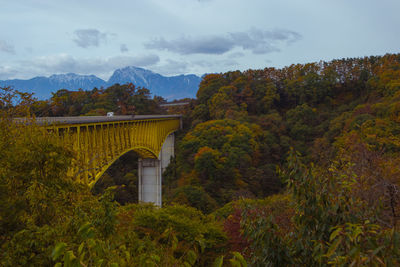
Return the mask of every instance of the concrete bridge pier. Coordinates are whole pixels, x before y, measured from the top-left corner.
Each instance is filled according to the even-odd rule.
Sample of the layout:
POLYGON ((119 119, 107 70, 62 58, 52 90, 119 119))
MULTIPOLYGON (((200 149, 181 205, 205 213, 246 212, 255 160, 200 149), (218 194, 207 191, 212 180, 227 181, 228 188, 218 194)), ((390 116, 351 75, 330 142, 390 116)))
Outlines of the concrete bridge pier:
POLYGON ((175 142, 174 133, 170 133, 172 134, 168 135, 164 142, 160 153, 159 158, 161 161, 161 167, 163 173, 168 165, 169 165, 171 157, 175 156, 174 155, 174 144, 175 142))
POLYGON ((151 202, 160 207, 162 204, 161 194, 162 188, 161 167, 160 160, 156 159, 139 159, 138 175, 139 191, 139 202, 151 202))
POLYGON ((161 207, 162 203, 162 173, 169 164, 171 159, 174 155, 174 135, 173 133, 168 136, 164 142, 161 150, 158 159, 139 159, 138 174, 139 202, 151 202, 160 207, 161 207))

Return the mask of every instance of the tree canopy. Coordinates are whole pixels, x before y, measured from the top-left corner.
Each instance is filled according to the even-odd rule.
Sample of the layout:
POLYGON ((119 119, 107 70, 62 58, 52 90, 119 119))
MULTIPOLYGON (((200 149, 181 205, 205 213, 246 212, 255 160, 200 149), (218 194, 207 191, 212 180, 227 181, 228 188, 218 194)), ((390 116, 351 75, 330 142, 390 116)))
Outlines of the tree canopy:
POLYGON ((75 183, 66 170, 74 155, 68 147, 59 145, 54 134, 33 125, 17 125, 10 118, 17 116, 41 115, 54 116, 104 115, 108 110, 119 114, 144 114, 166 112, 158 108, 163 99, 156 97, 150 98, 149 90, 129 84, 84 91, 58 90, 49 101, 34 101, 31 96, 8 88, 2 88, 0 96, 0 194, 0 264, 7 266, 19 265, 96 266, 208 266, 323 266, 396 266, 400 263, 398 222, 400 210, 400 126, 400 54, 388 54, 383 56, 341 59, 332 61, 292 65, 281 69, 271 68, 204 75, 195 99, 187 100, 189 104, 169 111, 182 113, 184 129, 177 134, 176 153, 163 175, 163 208, 159 209, 150 205, 132 204, 137 178, 136 167, 128 166, 127 161, 135 165, 135 155, 129 155, 115 164, 103 178, 93 194, 87 187, 75 183))

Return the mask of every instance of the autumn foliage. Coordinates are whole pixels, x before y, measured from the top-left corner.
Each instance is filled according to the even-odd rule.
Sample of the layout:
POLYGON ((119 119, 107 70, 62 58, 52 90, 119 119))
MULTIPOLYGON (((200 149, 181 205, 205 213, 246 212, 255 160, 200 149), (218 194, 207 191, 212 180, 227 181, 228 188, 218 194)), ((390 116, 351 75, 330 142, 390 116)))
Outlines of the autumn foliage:
POLYGON ((398 266, 400 261, 399 215, 400 211, 400 126, 400 54, 343 59, 324 62, 292 65, 281 69, 270 68, 205 75, 194 100, 187 100, 188 105, 180 107, 184 128, 177 136, 175 157, 163 175, 163 209, 158 209, 150 205, 131 204, 133 197, 121 194, 136 191, 137 171, 133 168, 120 167, 128 163, 122 160, 107 173, 108 177, 99 183, 95 196, 85 187, 74 184, 66 172, 69 162, 74 156, 68 148, 57 145, 51 133, 43 135, 38 128, 11 124, 10 117, 30 114, 56 116, 79 115, 101 115, 108 111, 124 114, 144 114, 166 112, 159 108, 160 98, 150 98, 149 91, 130 84, 76 92, 58 90, 49 101, 33 101, 29 95, 6 89, 0 103, 2 115, 0 169, 0 228, 1 265, 24 265, 75 264, 79 266, 110 266, 116 263, 122 266, 265 266, 398 266), (19 103, 10 100, 16 96, 20 99, 19 103))

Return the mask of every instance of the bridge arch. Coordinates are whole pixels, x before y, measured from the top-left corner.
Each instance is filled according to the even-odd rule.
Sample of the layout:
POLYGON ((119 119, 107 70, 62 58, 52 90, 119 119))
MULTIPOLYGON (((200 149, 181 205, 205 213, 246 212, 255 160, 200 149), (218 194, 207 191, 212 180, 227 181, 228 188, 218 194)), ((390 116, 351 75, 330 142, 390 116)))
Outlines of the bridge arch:
MULTIPOLYGON (((101 167, 101 168, 96 174, 95 179, 90 182, 89 185, 92 188, 96 183, 102 176, 115 162, 126 154, 132 151, 136 152, 142 160, 143 159, 155 159, 162 160, 163 154, 163 145, 167 139, 169 137, 175 132, 173 131, 172 131, 168 133, 167 134, 162 143, 161 149, 160 150, 158 154, 153 150, 147 147, 141 146, 136 146, 128 148, 124 150, 118 155, 108 162, 107 165, 101 167)), ((165 159, 161 167, 164 168, 165 163, 165 159)), ((173 152, 167 152, 167 155, 173 154, 173 152)), ((169 165, 169 156, 168 156, 167 161, 169 165)))
MULTIPOLYGON (((136 152, 141 158, 143 154, 151 155, 151 158, 156 158, 154 152, 149 150, 148 148, 142 147, 132 147, 134 148, 129 148, 120 153, 119 155, 109 162, 108 163, 108 164, 102 167, 101 168, 97 173, 94 179, 90 182, 89 183, 89 187, 93 188, 93 187, 103 175, 115 162, 126 154, 132 151, 136 152)), ((145 157, 148 158, 150 157, 145 157)))
POLYGON ((164 142, 170 134, 180 129, 181 125, 181 115, 138 115, 134 116, 119 116, 107 117, 101 116, 79 117, 37 118, 36 122, 56 131, 60 138, 60 142, 70 147, 77 154, 69 171, 71 176, 75 178, 79 182, 84 183, 92 187, 106 170, 119 158, 123 155, 132 150, 138 153, 142 159, 159 159, 164 142))
MULTIPOLYGON (((60 144, 70 147, 76 154, 69 170, 69 175, 79 182, 86 184, 92 188, 108 168, 119 158, 132 150, 138 153, 140 157, 139 162, 139 201, 156 203, 155 204, 161 206, 161 175, 163 170, 169 163, 170 156, 173 156, 174 139, 173 133, 182 127, 181 115, 130 115, 126 116, 113 116, 109 117, 101 116, 63 117, 35 117, 35 123, 41 125, 46 129, 57 133, 60 144)), ((18 123, 32 123, 27 118, 15 118, 14 121, 18 123)))

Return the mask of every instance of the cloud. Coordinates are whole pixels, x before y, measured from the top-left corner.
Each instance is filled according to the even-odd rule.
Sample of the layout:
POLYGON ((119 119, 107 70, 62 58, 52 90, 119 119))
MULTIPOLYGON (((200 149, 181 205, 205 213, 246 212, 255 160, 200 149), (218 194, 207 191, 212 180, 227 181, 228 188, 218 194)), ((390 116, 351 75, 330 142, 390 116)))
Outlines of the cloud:
POLYGON ((236 45, 241 47, 245 50, 249 50, 256 54, 264 54, 281 51, 278 46, 282 43, 291 44, 301 39, 301 35, 297 32, 286 30, 282 30, 264 31, 257 29, 253 28, 248 32, 242 32, 230 33, 231 38, 233 39, 236 45))
POLYGON ((244 53, 240 52, 235 52, 231 54, 230 53, 229 58, 238 58, 243 57, 246 55, 244 53))
POLYGON ((104 33, 101 33, 99 30, 95 29, 79 29, 74 32, 75 38, 73 40, 78 46, 83 48, 87 48, 92 46, 97 47, 101 44, 100 43, 107 40, 108 34, 104 33))
POLYGON ((150 42, 145 44, 146 48, 162 50, 166 50, 184 55, 193 54, 222 54, 230 50, 234 47, 234 43, 230 40, 228 38, 216 36, 205 36, 201 38, 182 37, 178 39, 170 41, 166 40, 162 37, 155 39, 150 42))
POLYGON ((121 66, 131 66, 144 67, 151 66, 159 62, 160 60, 159 56, 152 54, 151 55, 135 56, 136 57, 130 56, 120 56, 112 57, 104 61, 104 64, 108 64, 117 68, 121 66))
POLYGON ((236 32, 228 33, 222 36, 213 35, 196 37, 185 36, 172 40, 167 40, 161 37, 154 39, 144 44, 146 48, 150 49, 165 50, 183 55, 196 54, 215 54, 220 55, 232 50, 237 47, 250 51, 254 54, 264 54, 281 51, 280 50, 279 46, 291 44, 301 39, 301 35, 297 32, 286 30, 275 30, 267 31, 253 28, 246 32, 236 32))
POLYGON ((239 64, 233 59, 211 60, 206 60, 184 61, 170 59, 166 59, 166 60, 157 65, 150 67, 153 71, 161 74, 166 76, 170 76, 191 73, 196 73, 201 76, 204 72, 204 69, 213 69, 223 67, 221 68, 228 69, 239 64))
POLYGON ((125 53, 129 51, 129 49, 128 49, 126 44, 121 44, 120 47, 120 51, 123 53, 125 53))
POLYGON ((115 69, 128 66, 147 67, 158 63, 160 60, 159 56, 153 54, 140 56, 118 56, 107 58, 84 58, 78 59, 70 55, 64 54, 56 55, 51 56, 39 57, 29 61, 19 62, 24 74, 25 73, 30 73, 31 77, 39 75, 49 75, 57 73, 67 73, 71 72, 81 74, 93 74, 107 80, 115 69))
POLYGON ((15 50, 13 45, 10 44, 3 40, 0 40, 0 52, 8 53, 11 54, 15 54, 15 50))
POLYGON ((34 51, 35 50, 31 47, 25 47, 24 51, 25 49, 25 53, 26 52, 30 54, 32 54, 34 51))
POLYGON ((232 59, 223 59, 221 60, 202 60, 194 61, 193 64, 195 66, 199 66, 205 68, 211 68, 221 66, 230 67, 239 65, 238 64, 238 62, 236 60, 232 59))
POLYGON ((0 80, 5 80, 10 78, 8 77, 14 77, 18 72, 17 70, 11 67, 7 66, 0 66, 0 80))
POLYGON ((155 66, 151 69, 154 71, 158 73, 160 73, 167 76, 180 74, 187 73, 189 68, 189 64, 187 62, 183 61, 179 61, 168 59, 167 58, 166 63, 165 63, 161 65, 155 66))

